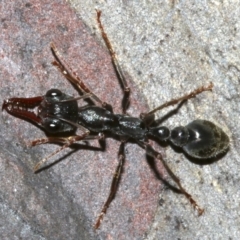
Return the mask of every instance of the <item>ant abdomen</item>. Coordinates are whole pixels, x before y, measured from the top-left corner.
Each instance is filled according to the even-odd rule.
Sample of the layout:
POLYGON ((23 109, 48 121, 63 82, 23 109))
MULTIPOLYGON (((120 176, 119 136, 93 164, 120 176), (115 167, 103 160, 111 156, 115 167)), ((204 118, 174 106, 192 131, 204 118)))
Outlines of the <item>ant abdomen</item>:
POLYGON ((184 127, 180 126, 175 128, 171 131, 170 140, 174 145, 180 147, 190 156, 194 158, 202 159, 206 159, 215 157, 220 154, 224 153, 229 147, 229 137, 217 126, 211 122, 206 120, 195 120, 184 127))

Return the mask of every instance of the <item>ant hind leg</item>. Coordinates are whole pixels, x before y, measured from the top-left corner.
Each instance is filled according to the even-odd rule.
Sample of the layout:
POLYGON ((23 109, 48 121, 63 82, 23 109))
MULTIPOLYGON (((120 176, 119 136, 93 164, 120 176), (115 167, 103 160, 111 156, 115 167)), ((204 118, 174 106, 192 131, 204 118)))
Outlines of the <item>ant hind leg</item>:
POLYGON ((145 149, 147 154, 161 161, 164 166, 164 167, 170 176, 173 180, 178 186, 181 191, 186 197, 197 211, 199 216, 203 214, 204 210, 204 209, 201 208, 193 198, 183 187, 181 183, 179 178, 174 174, 165 161, 160 153, 153 149, 151 145, 145 142, 139 141, 138 143, 141 147, 145 149))

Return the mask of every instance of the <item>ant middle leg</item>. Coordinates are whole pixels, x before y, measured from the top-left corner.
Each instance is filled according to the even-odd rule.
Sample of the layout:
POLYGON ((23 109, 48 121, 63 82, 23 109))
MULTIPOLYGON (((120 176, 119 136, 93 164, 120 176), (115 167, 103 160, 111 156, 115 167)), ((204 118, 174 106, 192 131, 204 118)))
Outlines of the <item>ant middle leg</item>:
POLYGON ((182 102, 195 97, 199 94, 205 91, 212 91, 213 85, 213 83, 210 83, 209 85, 205 87, 205 86, 200 87, 191 92, 190 93, 178 98, 174 99, 171 100, 163 104, 152 110, 147 113, 142 113, 140 114, 140 118, 144 120, 143 121, 147 122, 147 119, 152 116, 153 116, 153 114, 160 110, 169 106, 171 106, 177 104, 178 102, 182 102))
POLYGON ((117 59, 117 57, 114 51, 110 41, 105 31, 104 30, 102 23, 100 19, 101 15, 101 11, 97 10, 97 20, 99 28, 101 32, 102 37, 108 49, 111 56, 113 65, 120 82, 122 89, 123 87, 124 95, 122 101, 122 113, 125 114, 129 105, 130 89, 125 78, 117 59))
POLYGON ((89 95, 89 98, 91 98, 100 104, 101 104, 102 107, 112 112, 113 112, 112 107, 111 105, 103 101, 89 89, 81 79, 74 72, 74 76, 71 72, 73 71, 71 69, 63 59, 61 55, 57 49, 54 43, 51 43, 51 50, 53 55, 55 59, 56 60, 52 62, 53 65, 57 67, 59 71, 63 74, 66 79, 75 86, 78 90, 84 94, 89 95))
POLYGON ((118 189, 119 183, 121 179, 121 175, 123 171, 124 160, 125 160, 124 150, 125 140, 123 143, 122 141, 119 148, 118 157, 119 162, 118 164, 113 177, 110 189, 110 192, 108 197, 100 213, 94 226, 95 229, 98 229, 109 206, 112 201, 115 197, 116 193, 118 189))
POLYGON ((160 153, 153 149, 153 148, 150 144, 146 142, 138 141, 139 146, 140 146, 146 150, 146 154, 155 158, 161 161, 164 166, 164 167, 170 176, 173 180, 178 186, 182 194, 184 194, 186 197, 197 211, 199 216, 203 214, 204 210, 204 209, 201 208, 193 198, 183 187, 181 183, 179 178, 174 174, 165 161, 160 153))

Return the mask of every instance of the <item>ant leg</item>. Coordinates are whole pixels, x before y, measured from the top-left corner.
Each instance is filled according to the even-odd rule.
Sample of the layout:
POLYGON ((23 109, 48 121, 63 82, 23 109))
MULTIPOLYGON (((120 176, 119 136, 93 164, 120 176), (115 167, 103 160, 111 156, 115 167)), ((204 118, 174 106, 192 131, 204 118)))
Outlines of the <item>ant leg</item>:
POLYGON ((124 115, 129 105, 130 89, 127 83, 123 73, 119 64, 115 53, 110 42, 106 33, 104 30, 103 26, 100 19, 101 15, 101 11, 97 10, 97 20, 99 28, 101 32, 102 37, 108 49, 112 59, 112 62, 116 72, 119 79, 124 92, 124 94, 122 102, 122 111, 124 115))
POLYGON ((38 139, 31 142, 31 146, 34 146, 46 143, 59 143, 64 144, 64 145, 37 163, 34 168, 34 172, 37 172, 46 161, 61 151, 68 147, 74 143, 78 141, 85 140, 92 140, 97 139, 99 140, 104 138, 104 134, 100 134, 96 136, 89 136, 89 132, 87 132, 81 135, 78 135, 66 137, 53 137, 38 139))
POLYGON ((153 149, 151 145, 148 143, 140 141, 138 141, 138 143, 141 147, 145 149, 147 154, 155 158, 156 158, 161 161, 168 173, 176 184, 177 184, 182 193, 183 193, 193 206, 198 212, 198 214, 199 216, 203 214, 204 210, 205 209, 202 209, 192 197, 182 186, 180 180, 172 171, 164 160, 161 154, 153 149))
POLYGON ((101 101, 101 99, 94 94, 74 72, 74 76, 71 72, 73 71, 71 69, 63 59, 61 55, 54 44, 55 43, 51 43, 51 50, 55 59, 56 60, 51 63, 59 69, 59 70, 69 82, 73 84, 79 91, 83 92, 83 94, 88 94, 91 96, 89 97, 95 100, 95 101, 102 105, 102 107, 112 112, 112 106, 109 104, 105 102, 101 101))
POLYGON ((110 191, 109 195, 103 207, 99 216, 98 217, 96 222, 94 226, 95 229, 98 229, 109 206, 112 201, 115 197, 116 193, 118 189, 119 184, 121 177, 122 172, 125 158, 124 152, 124 148, 125 142, 122 142, 119 148, 118 158, 119 162, 116 169, 113 177, 112 180, 110 191))
POLYGON ((210 83, 209 85, 205 87, 203 86, 196 89, 190 93, 181 97, 174 99, 173 99, 168 102, 167 102, 152 110, 147 113, 142 113, 140 114, 140 118, 144 120, 150 118, 148 117, 152 115, 156 112, 160 110, 169 106, 177 104, 178 102, 187 100, 191 98, 193 98, 197 95, 205 91, 211 91, 213 87, 213 83, 210 83))

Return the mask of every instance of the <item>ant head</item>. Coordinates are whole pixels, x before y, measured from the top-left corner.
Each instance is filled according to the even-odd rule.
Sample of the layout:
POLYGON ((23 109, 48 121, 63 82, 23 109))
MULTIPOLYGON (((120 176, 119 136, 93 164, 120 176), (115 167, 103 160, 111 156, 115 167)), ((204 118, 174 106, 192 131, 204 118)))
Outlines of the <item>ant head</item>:
POLYGON ((46 132, 53 133, 67 132, 75 130, 76 128, 73 124, 76 123, 78 116, 78 108, 77 101, 71 97, 57 89, 50 89, 45 95, 43 100, 38 107, 37 115, 42 119, 40 124, 42 128, 43 127, 46 132))
POLYGON ((6 110, 9 114, 31 122, 39 126, 49 133, 57 133, 68 132, 76 130, 76 125, 78 117, 78 109, 77 100, 63 93, 57 89, 50 89, 44 96, 40 96, 31 98, 12 98, 5 100, 2 106, 2 110, 6 110))

